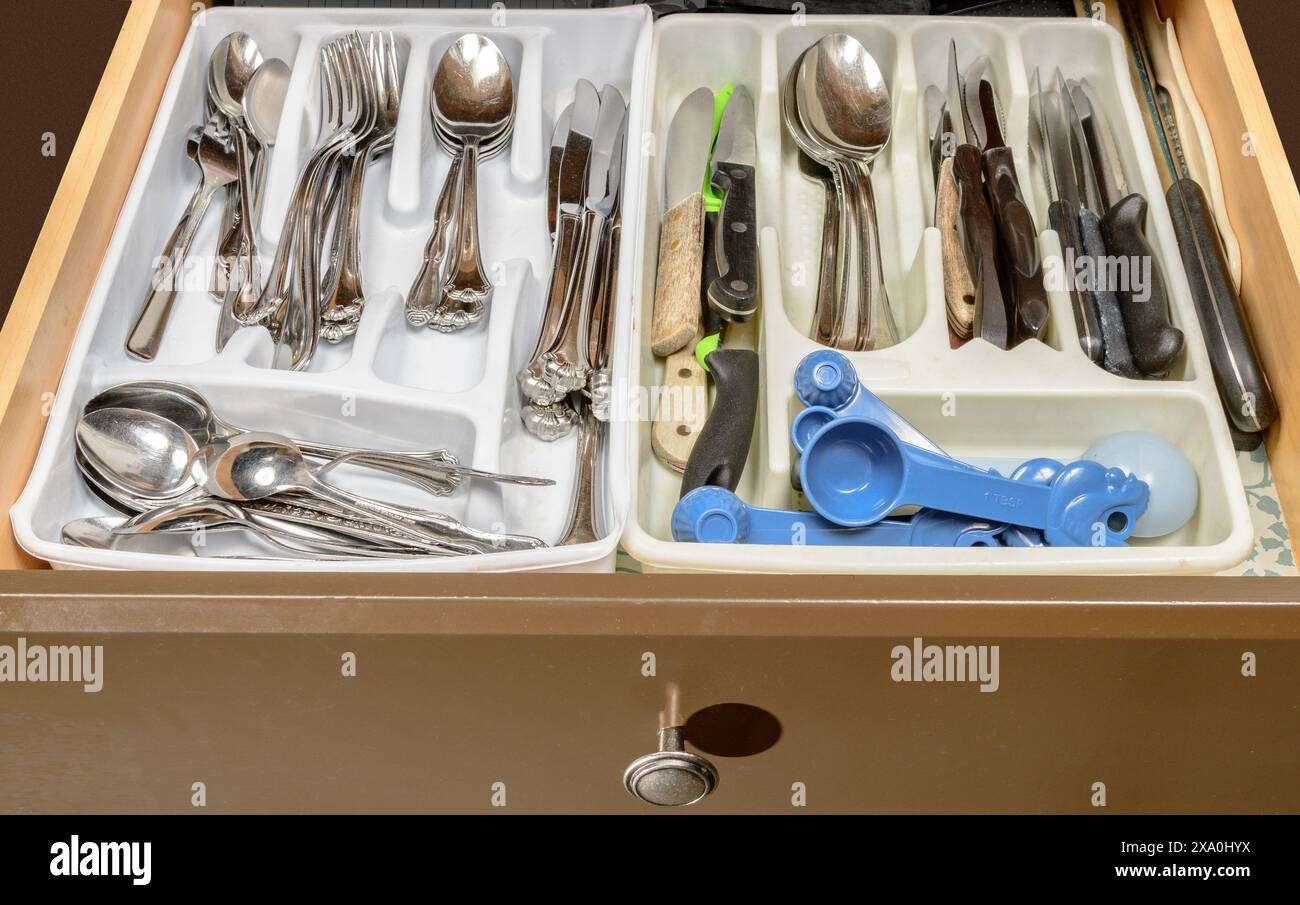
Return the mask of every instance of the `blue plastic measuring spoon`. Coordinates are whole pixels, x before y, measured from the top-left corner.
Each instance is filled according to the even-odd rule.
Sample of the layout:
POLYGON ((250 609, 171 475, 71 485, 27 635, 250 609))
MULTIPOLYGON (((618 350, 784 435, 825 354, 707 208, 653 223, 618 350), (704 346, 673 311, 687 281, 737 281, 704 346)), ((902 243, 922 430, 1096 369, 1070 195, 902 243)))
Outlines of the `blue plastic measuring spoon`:
POLYGON ((804 495, 820 515, 843 527, 860 527, 876 523, 903 505, 916 505, 983 519, 1042 529, 1048 543, 1055 546, 1104 546, 1127 539, 1150 497, 1147 485, 1117 469, 1108 469, 1093 461, 1079 461, 1062 466, 1048 485, 1004 478, 899 440, 888 425, 870 418, 842 417, 822 427, 807 443, 799 466, 804 495))
POLYGON ((825 546, 880 546, 955 547, 1000 546, 999 537, 1005 526, 933 510, 922 510, 910 518, 886 519, 866 527, 848 528, 837 525, 812 512, 751 507, 730 491, 717 486, 705 486, 693 490, 680 500, 674 509, 671 524, 673 539, 680 542, 825 546))

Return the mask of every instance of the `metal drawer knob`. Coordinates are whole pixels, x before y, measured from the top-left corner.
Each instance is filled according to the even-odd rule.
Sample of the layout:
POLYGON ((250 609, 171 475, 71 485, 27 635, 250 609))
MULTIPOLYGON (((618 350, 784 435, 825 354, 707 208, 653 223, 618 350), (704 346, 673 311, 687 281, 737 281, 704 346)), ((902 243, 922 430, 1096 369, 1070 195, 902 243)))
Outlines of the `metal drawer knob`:
POLYGON ((659 751, 638 758, 629 765, 624 774, 624 785, 630 793, 641 800, 654 805, 670 807, 690 805, 708 796, 717 786, 718 774, 711 762, 704 758, 684 751, 684 735, 682 727, 670 727, 659 730, 659 751))

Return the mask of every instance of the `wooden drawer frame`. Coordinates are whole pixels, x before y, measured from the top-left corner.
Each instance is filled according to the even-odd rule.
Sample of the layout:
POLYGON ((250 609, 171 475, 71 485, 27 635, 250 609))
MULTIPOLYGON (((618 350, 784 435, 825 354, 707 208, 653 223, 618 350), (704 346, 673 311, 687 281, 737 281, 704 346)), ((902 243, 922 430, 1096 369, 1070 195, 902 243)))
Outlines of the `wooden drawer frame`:
MULTIPOLYGON (((26 482, 66 355, 151 125, 168 73, 195 13, 190 0, 134 0, 0 337, 0 512, 6 513, 26 482)), ((1245 250, 1241 294, 1283 414, 1267 440, 1273 473, 1284 510, 1300 512, 1300 418, 1289 414, 1300 402, 1300 367, 1291 351, 1300 347, 1300 324, 1291 312, 1300 295, 1300 197, 1231 0, 1161 0, 1165 13, 1175 18, 1186 57, 1198 63, 1189 73, 1205 110, 1219 158, 1229 213, 1245 250), (1255 153, 1235 152, 1249 146, 1255 153)), ((18 548, 7 517, 0 520, 0 570, 45 567, 18 548)))
MULTIPOLYGON (((134 0, 0 337, 0 617, 0 636, 21 633, 131 638, 305 637, 410 637, 461 643, 465 651, 489 637, 612 646, 635 662, 648 640, 705 645, 681 674, 724 695, 742 639, 789 640, 787 691, 803 702, 822 698, 818 646, 915 636, 1044 639, 1059 643, 1112 640, 1204 642, 1259 638, 1294 648, 1300 637, 1300 580, 1249 578, 1097 579, 887 578, 616 576, 440 576, 435 586, 422 576, 212 575, 189 588, 179 575, 52 572, 16 547, 6 514, 26 480, 66 355, 148 133, 172 61, 191 23, 191 0, 134 0)), ((1300 414, 1299 325, 1291 310, 1300 298, 1300 199, 1231 0, 1161 0, 1166 13, 1173 16, 1218 150, 1229 211, 1244 248, 1243 297, 1283 413, 1268 439, 1274 475, 1285 510, 1300 512, 1300 414), (1249 132, 1256 156, 1230 153, 1249 132)), ((0 801, 40 810, 109 801, 90 790, 38 794, 0 778, 0 801)), ((296 799, 287 791, 236 800, 230 808, 311 808, 348 807, 346 798, 296 799)), ((1261 808, 1267 800, 1236 787, 1201 790, 1200 808, 1261 808)), ((1280 801, 1300 808, 1300 779, 1276 758, 1264 772, 1284 789, 1280 801)), ((651 737, 653 729, 636 723, 601 741, 619 757, 651 737)), ((1278 691, 1255 705, 1262 719, 1289 720, 1294 702, 1278 691)), ((923 800, 922 807, 990 809, 983 797, 950 795, 923 800)), ((537 808, 574 806, 574 787, 532 800, 537 808)), ((509 695, 514 687, 504 678, 482 693, 509 695)), ((186 808, 149 799, 121 807, 186 808)), ((619 808, 628 801, 597 798, 593 808, 619 808)), ((196 668, 176 653, 175 676, 196 668)), ((1049 797, 1044 807, 1060 811, 1074 806, 1049 797)), ((656 718, 655 706, 643 699, 643 721, 656 718)), ((1160 807, 1158 796, 1129 808, 1160 807)), ((1285 741, 1295 750, 1299 727, 1285 741)), ((449 799, 456 810, 476 806, 449 799)))

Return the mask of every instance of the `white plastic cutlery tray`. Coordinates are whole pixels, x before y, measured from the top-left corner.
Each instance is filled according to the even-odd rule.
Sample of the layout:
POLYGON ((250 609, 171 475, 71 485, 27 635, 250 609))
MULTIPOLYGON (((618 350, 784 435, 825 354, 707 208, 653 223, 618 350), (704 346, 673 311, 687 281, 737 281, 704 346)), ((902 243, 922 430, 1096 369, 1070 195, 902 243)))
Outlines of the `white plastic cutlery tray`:
MULTIPOLYGON (((1253 533, 1228 428, 1223 416, 1118 32, 1091 20, 695 15, 666 18, 655 26, 645 127, 660 154, 679 101, 698 86, 747 85, 756 102, 761 289, 758 341, 762 365, 758 418, 748 463, 736 493, 750 505, 803 509, 791 484, 790 422, 802 408, 791 387, 794 369, 803 356, 821 347, 809 338, 820 253, 823 188, 799 174, 795 146, 781 123, 780 89, 799 53, 829 32, 848 32, 863 43, 885 73, 894 106, 894 130, 888 147, 873 164, 885 279, 903 340, 887 350, 849 354, 862 382, 956 458, 1005 462, 1047 456, 1069 461, 1106 435, 1127 430, 1151 430, 1178 445, 1196 470, 1201 502, 1190 523, 1170 536, 1131 542, 1128 548, 904 548, 712 545, 673 542, 668 527, 682 477, 654 457, 648 417, 630 426, 637 463, 624 546, 649 569, 801 573, 1211 573, 1236 565, 1250 552, 1253 533), (1151 200, 1148 234, 1164 268, 1174 322, 1186 336, 1185 358, 1165 380, 1126 380, 1090 363, 1079 347, 1069 297, 1062 291, 1050 292, 1050 325, 1045 342, 1031 341, 1004 352, 978 339, 951 350, 946 327, 939 232, 931 226, 934 198, 923 96, 928 85, 946 86, 949 42, 955 38, 962 70, 982 54, 992 58, 1020 180, 1034 213, 1043 255, 1061 255, 1056 233, 1046 229, 1048 200, 1028 147, 1028 84, 1036 66, 1046 82, 1059 65, 1068 78, 1088 77, 1117 133, 1130 186, 1151 200)), ((637 243, 637 304, 632 353, 639 386, 661 386, 663 362, 651 353, 649 341, 663 185, 662 158, 648 163, 643 196, 644 226, 637 243)))
MULTIPOLYGON (((531 356, 541 316, 550 255, 546 218, 546 156, 554 123, 580 77, 619 88, 630 103, 630 123, 640 123, 652 19, 645 8, 596 13, 477 10, 211 10, 198 15, 179 56, 63 373, 31 478, 11 513, 16 536, 27 551, 58 566, 139 569, 410 571, 610 570, 626 513, 630 460, 625 431, 609 430, 600 475, 606 535, 599 543, 469 557, 308 563, 219 559, 206 554, 267 553, 266 548, 235 536, 215 534, 197 558, 92 550, 60 543, 60 526, 74 518, 115 513, 87 489, 74 464, 74 428, 84 402, 105 387, 132 380, 175 380, 199 389, 222 416, 235 424, 328 442, 392 449, 446 448, 474 468, 553 478, 557 485, 538 489, 468 480, 453 496, 441 497, 346 466, 330 477, 351 489, 449 514, 478 529, 534 535, 551 544, 562 533, 574 487, 576 434, 552 444, 535 439, 522 428, 514 374, 531 356), (362 262, 368 298, 358 333, 336 347, 324 342, 307 372, 271 370, 271 340, 262 328, 241 330, 219 355, 213 349, 219 305, 205 292, 220 218, 218 197, 193 244, 196 267, 178 299, 157 360, 143 363, 128 356, 122 344, 143 300, 156 259, 199 178, 198 169, 185 155, 186 134, 201 121, 208 60, 219 39, 236 30, 250 33, 266 55, 289 62, 294 72, 270 166, 259 236, 266 261, 273 255, 295 181, 316 140, 320 116, 318 55, 322 44, 350 30, 391 30, 399 43, 403 93, 395 146, 368 171, 362 214, 362 262), (420 264, 437 196, 451 161, 434 140, 429 112, 429 85, 436 62, 453 39, 468 31, 484 32, 500 46, 512 68, 518 106, 511 147, 479 168, 479 206, 483 259, 496 291, 484 323, 450 335, 407 325, 402 300, 420 264)), ((627 384, 636 230, 624 230, 613 364, 615 381, 627 384)), ((642 218, 639 189, 624 196, 624 221, 636 225, 642 218)), ((627 185, 640 188, 641 156, 628 154, 627 185)))

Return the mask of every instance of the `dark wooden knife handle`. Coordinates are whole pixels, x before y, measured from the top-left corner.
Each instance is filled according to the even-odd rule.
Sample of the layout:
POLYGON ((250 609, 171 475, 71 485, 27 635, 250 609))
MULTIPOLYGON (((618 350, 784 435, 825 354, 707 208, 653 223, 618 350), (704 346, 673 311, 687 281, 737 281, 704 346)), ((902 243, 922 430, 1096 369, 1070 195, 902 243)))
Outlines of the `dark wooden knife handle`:
POLYGON ((1038 249, 1038 233, 1031 213, 1023 197, 1011 149, 1006 147, 989 148, 983 155, 984 170, 1001 242, 1001 249, 1010 279, 1016 343, 1031 339, 1041 340, 1045 333, 1049 314, 1048 299, 1043 279, 1041 258, 1038 249))
POLYGON ((1052 228, 1058 235, 1063 253, 1062 272, 1070 292, 1075 323, 1080 345, 1085 354, 1099 366, 1104 361, 1104 347, 1094 299, 1090 293, 1079 290, 1075 282, 1076 271, 1075 266, 1081 254, 1082 243, 1077 216, 1070 211, 1065 201, 1057 200, 1049 206, 1049 221, 1052 228))
POLYGON ((1262 431, 1277 418, 1277 405, 1260 362, 1232 279, 1208 202, 1200 185, 1188 178, 1174 183, 1167 192, 1166 197, 1212 368, 1224 407, 1237 428, 1247 433, 1262 431))
POLYGON ((1139 379, 1143 376, 1134 362, 1118 300, 1113 287, 1108 284, 1109 270, 1105 265, 1107 250, 1102 236, 1100 218, 1092 210, 1083 209, 1079 218, 1083 252, 1093 265, 1091 274, 1093 281, 1091 291, 1098 316, 1104 348, 1103 367, 1108 371, 1124 378, 1139 379))
POLYGON ((970 269, 975 288, 974 334, 1002 349, 1009 348, 1011 337, 1007 306, 998 274, 997 243, 993 216, 984 193, 981 152, 976 146, 965 144, 956 149, 953 166, 961 196, 960 211, 970 256, 970 269))
POLYGON ((1130 287, 1117 292, 1135 364, 1144 374, 1161 378, 1172 368, 1183 352, 1184 338, 1182 331, 1171 324, 1168 297, 1159 260, 1145 235, 1148 204, 1144 196, 1134 193, 1121 200, 1102 218, 1101 227, 1107 251, 1111 255, 1127 259, 1130 287), (1135 293, 1136 279, 1135 266, 1139 267, 1148 280, 1147 293, 1135 293))
POLYGON ((714 180, 725 192, 719 213, 718 242, 727 265, 727 272, 722 274, 709 285, 708 296, 711 305, 725 320, 742 323, 753 317, 758 307, 758 278, 756 198, 755 171, 753 167, 721 162, 715 166, 714 180))
POLYGON ((758 400, 759 356, 754 350, 719 348, 710 353, 705 359, 716 386, 716 394, 707 420, 696 441, 685 468, 681 488, 681 497, 701 486, 712 485, 735 491, 744 469, 752 442, 758 400))

